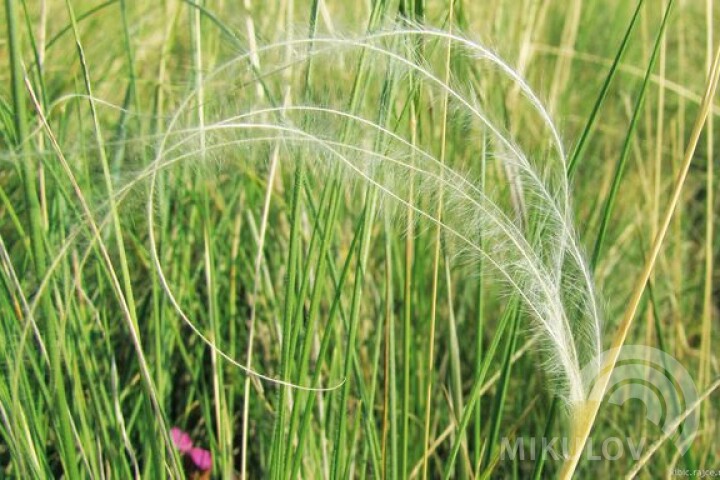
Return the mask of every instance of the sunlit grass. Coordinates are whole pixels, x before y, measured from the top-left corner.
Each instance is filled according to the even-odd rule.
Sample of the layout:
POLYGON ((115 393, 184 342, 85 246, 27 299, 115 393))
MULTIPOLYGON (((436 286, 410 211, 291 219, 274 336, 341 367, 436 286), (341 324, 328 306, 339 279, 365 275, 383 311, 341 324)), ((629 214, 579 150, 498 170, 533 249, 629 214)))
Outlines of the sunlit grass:
POLYGON ((0 475, 15 478, 163 478, 532 478, 638 475, 665 476, 675 468, 720 469, 717 416, 717 278, 716 179, 713 174, 716 63, 713 24, 720 12, 713 2, 506 2, 428 1, 233 3, 5 0, 0 79, 0 307, 3 374, 0 378, 0 475), (594 405, 581 374, 603 349, 624 344, 650 345, 671 354, 692 374, 702 396, 700 429, 688 453, 679 456, 670 436, 648 420, 640 403, 594 405), (547 456, 509 459, 503 455, 503 440, 569 436, 582 443, 590 436, 648 439, 641 459, 567 462, 547 456), (205 449, 212 453, 212 469, 205 471, 205 449))

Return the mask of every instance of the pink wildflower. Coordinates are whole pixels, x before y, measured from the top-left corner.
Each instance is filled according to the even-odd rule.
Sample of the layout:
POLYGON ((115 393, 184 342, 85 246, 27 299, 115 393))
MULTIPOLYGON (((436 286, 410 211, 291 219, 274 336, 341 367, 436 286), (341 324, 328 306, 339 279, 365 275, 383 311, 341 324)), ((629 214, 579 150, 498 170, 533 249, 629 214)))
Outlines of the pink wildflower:
POLYGON ((210 451, 202 448, 194 447, 191 439, 188 433, 176 427, 173 427, 170 432, 173 443, 178 450, 184 457, 192 462, 194 468, 200 471, 209 472, 212 466, 212 456, 210 451))
POLYGON ((192 441, 189 435, 185 432, 177 427, 173 427, 170 432, 173 442, 178 450, 183 454, 189 453, 193 446, 192 441))
POLYGON ((212 465, 212 458, 211 454, 208 450, 200 448, 191 448, 189 455, 195 466, 200 470, 205 471, 210 469, 212 465))

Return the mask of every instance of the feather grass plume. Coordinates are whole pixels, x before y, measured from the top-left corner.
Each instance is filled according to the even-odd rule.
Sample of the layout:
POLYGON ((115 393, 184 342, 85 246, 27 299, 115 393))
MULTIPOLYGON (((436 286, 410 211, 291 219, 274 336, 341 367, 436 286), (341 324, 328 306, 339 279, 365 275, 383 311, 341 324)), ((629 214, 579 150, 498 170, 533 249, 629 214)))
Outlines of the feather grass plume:
MULTIPOLYGON (((510 293, 520 296, 538 334, 545 340, 546 365, 569 406, 581 403, 586 394, 579 371, 585 362, 598 357, 601 350, 601 317, 592 278, 573 226, 566 154, 557 127, 531 87, 510 65, 485 46, 461 36, 423 27, 403 27, 356 37, 320 37, 274 43, 239 56, 208 74, 177 110, 157 148, 154 162, 138 177, 149 179, 151 186, 147 209, 154 264, 163 286, 178 314, 190 323, 163 271, 153 231, 156 217, 155 196, 158 173, 182 163, 202 171, 208 162, 223 164, 238 160, 253 164, 269 146, 279 145, 285 162, 304 162, 314 174, 373 185, 382 195, 387 209, 396 205, 414 211, 416 217, 443 227, 448 239, 463 255, 482 257, 510 293), (399 125, 403 109, 413 92, 395 94, 391 108, 397 113, 396 126, 362 115, 348 106, 349 86, 343 79, 363 55, 373 59, 368 83, 390 78, 400 82, 411 75, 419 81, 418 92, 431 101, 447 94, 455 127, 461 129, 466 139, 460 159, 445 165, 435 157, 431 141, 412 143, 399 125), (480 80, 517 87, 526 99, 526 112, 542 124, 542 140, 528 149, 522 136, 516 137, 494 120, 478 91, 477 81, 466 80, 468 72, 452 71, 448 82, 441 80, 440 61, 429 47, 421 57, 411 53, 418 38, 425 42, 452 42, 454 54, 471 61, 480 80), (480 189, 472 178, 485 136, 490 139, 494 161, 499 167, 492 188, 480 189), (313 76, 288 77, 284 72, 296 65, 311 65, 313 76), (277 90, 282 83, 290 101, 279 107, 277 90), (202 100, 204 123, 198 127, 194 113, 202 100), (437 215, 438 193, 443 192, 443 215, 437 215), (285 61, 288 48, 293 50, 292 61, 285 61)), ((369 92, 382 92, 382 85, 360 96, 368 106, 385 100, 369 92)))
MULTIPOLYGON (((129 177, 119 178, 114 200, 118 206, 148 183, 147 216, 153 265, 173 308, 201 339, 232 364, 264 380, 286 386, 313 389, 263 375, 236 360, 203 335, 182 306, 163 268, 156 231, 158 177, 176 168, 191 168, 201 173, 236 165, 255 170, 262 168, 269 147, 279 147, 282 162, 304 162, 313 175, 344 181, 351 185, 372 185, 382 195, 385 207, 399 216, 410 208, 417 222, 440 225, 455 251, 467 259, 482 258, 507 295, 518 295, 540 339, 546 368, 555 381, 554 390, 573 411, 583 403, 587 394, 580 372, 586 363, 600 357, 602 316, 592 277, 574 227, 565 149, 557 126, 529 84, 506 61, 482 44, 456 34, 418 26, 405 26, 354 37, 322 36, 272 43, 234 58, 204 76, 167 121, 165 132, 159 139, 139 138, 132 142, 157 142, 153 161, 129 177), (437 100, 446 94, 453 128, 464 139, 444 164, 438 160, 431 130, 414 143, 402 121, 411 97, 420 94, 433 112, 437 100), (481 95, 483 88, 511 88, 521 92, 526 102, 509 116, 530 123, 536 128, 527 134, 515 135, 491 113, 495 109, 481 95), (392 109, 396 117, 384 120, 365 115, 381 102, 384 79, 391 78, 399 85, 412 74, 414 88, 394 94, 392 109), (364 92, 358 95, 366 108, 355 108, 349 104, 353 77, 361 56, 370 58, 364 92), (475 180, 483 148, 489 149, 494 166, 484 189, 475 180), (430 48, 441 42, 451 42, 453 55, 464 59, 453 63, 448 82, 444 80, 442 50, 430 48), (301 67, 313 75, 287 75, 301 67), (203 122, 199 126, 196 110, 202 104, 203 122), (441 216, 437 211, 440 191, 443 196, 441 216), (418 41, 426 45, 421 56, 417 51, 418 41)), ((59 250, 38 290, 47 289, 47 280, 84 229, 77 226, 59 250)), ((110 215, 100 215, 99 229, 111 223, 110 215)), ((96 99, 99 108, 118 108, 96 99)), ((75 96, 59 99, 64 102, 85 97, 75 96)), ((38 307, 34 300, 29 306, 31 314, 38 307)), ((95 212, 104 212, 102 203, 95 212)))

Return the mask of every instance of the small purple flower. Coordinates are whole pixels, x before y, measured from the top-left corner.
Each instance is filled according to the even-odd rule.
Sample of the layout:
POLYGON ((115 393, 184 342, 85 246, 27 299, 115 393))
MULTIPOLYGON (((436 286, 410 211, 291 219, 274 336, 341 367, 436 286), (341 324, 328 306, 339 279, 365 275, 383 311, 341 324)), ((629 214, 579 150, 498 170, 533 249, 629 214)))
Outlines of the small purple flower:
POLYGON ((170 432, 173 442, 178 450, 178 451, 185 455, 193 449, 193 444, 189 434, 176 427, 173 427, 170 432))
POLYGON ((192 448, 189 453, 189 455, 194 464, 199 470, 204 471, 210 470, 212 463, 212 458, 211 454, 208 450, 200 448, 192 448))
POLYGON ((175 446, 182 455, 187 459, 191 460, 195 468, 200 471, 209 472, 212 466, 212 456, 210 451, 202 448, 193 447, 193 443, 188 433, 174 426, 170 431, 172 440, 175 446))

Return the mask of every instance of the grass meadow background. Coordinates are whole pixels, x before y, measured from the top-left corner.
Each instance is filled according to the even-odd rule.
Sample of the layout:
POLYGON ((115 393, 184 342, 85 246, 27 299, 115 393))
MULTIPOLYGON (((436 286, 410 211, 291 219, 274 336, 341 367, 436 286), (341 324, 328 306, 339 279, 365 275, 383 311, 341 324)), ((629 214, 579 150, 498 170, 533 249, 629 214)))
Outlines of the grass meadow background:
MULTIPOLYGON (((569 436, 568 383, 557 372, 556 350, 519 297, 544 285, 543 275, 529 281, 512 238, 503 240, 486 218, 505 214, 543 266, 569 244, 582 252, 595 287, 578 280, 582 269, 560 257, 556 296, 581 333, 587 329, 581 309, 592 296, 602 312, 599 346, 609 348, 663 223, 708 86, 708 75, 720 37, 720 4, 711 0, 544 0, 256 1, 4 0, 0 27, 0 478, 555 478, 564 464, 554 458, 501 458, 502 439, 569 436), (200 471, 172 447, 171 426, 187 431, 195 445, 212 452, 212 471, 200 471), (566 201, 573 238, 558 234, 550 206, 566 201), (497 271, 504 267, 519 284, 513 290, 497 271), (528 165, 513 161, 514 147, 528 155, 528 165), (569 161, 564 163, 553 138, 554 127, 569 161), (532 101, 531 91, 545 107, 547 119, 532 101)), ((670 224, 624 343, 654 346, 678 359, 704 393, 720 375, 717 159, 717 96, 710 109, 670 224)), ((640 467, 640 478, 668 478, 674 469, 720 469, 720 395, 715 391, 701 403, 698 434, 685 456, 668 440, 648 460, 580 461, 577 478, 615 478, 640 467)), ((633 399, 622 406, 606 403, 599 409, 592 436, 659 440, 664 432, 647 418, 643 403, 633 399)))

